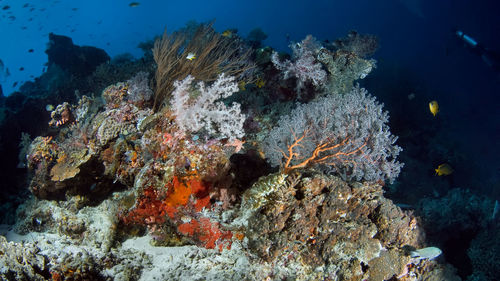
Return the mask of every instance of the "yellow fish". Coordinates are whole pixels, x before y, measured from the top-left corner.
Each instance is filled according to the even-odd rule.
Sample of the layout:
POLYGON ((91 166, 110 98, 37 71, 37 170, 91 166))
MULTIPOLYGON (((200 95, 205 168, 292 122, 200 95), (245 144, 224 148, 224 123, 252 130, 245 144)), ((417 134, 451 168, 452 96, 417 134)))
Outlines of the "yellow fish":
POLYGON ((262 88, 265 84, 265 82, 260 76, 255 83, 255 84, 258 88, 262 88))
POLYGON ((226 37, 231 38, 233 34, 233 31, 230 29, 225 30, 222 34, 222 36, 226 37))
POLYGON ((439 111, 439 107, 438 102, 434 100, 429 103, 429 108, 431 113, 435 116, 436 116, 436 115, 439 111))
POLYGON ((188 53, 188 56, 187 54, 186 59, 187 59, 191 61, 195 59, 196 59, 196 55, 193 53, 188 53))
POLYGON ((454 170, 453 169, 449 164, 445 163, 438 166, 436 170, 435 168, 436 175, 441 176, 446 176, 452 174, 454 170))
POLYGON ((238 82, 238 86, 240 91, 245 91, 246 89, 246 82, 242 80, 238 82))

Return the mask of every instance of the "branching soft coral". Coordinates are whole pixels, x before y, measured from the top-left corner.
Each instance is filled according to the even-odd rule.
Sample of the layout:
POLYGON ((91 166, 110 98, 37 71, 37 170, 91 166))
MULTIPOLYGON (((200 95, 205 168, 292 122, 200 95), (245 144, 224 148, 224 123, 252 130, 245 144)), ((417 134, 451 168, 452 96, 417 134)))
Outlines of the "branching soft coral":
POLYGON ((175 88, 171 102, 176 121, 182 131, 197 132, 203 129, 211 136, 217 138, 227 138, 231 139, 240 138, 244 136, 243 124, 246 117, 241 113, 240 104, 234 103, 229 107, 219 100, 226 98, 238 91, 238 85, 234 81, 234 77, 228 77, 221 73, 218 78, 211 86, 207 87, 203 82, 199 82, 194 89, 191 87, 194 77, 190 76, 183 80, 174 82, 175 88), (195 99, 190 96, 194 93, 198 95, 195 99))
POLYGON ((272 129, 263 145, 264 152, 272 164, 281 165, 285 172, 295 169, 310 166, 316 166, 328 173, 334 173, 347 179, 375 181, 384 180, 391 182, 397 177, 403 165, 396 160, 401 148, 394 143, 398 138, 392 135, 387 124, 388 120, 388 115, 380 104, 362 88, 356 87, 344 96, 332 94, 316 100, 307 104, 300 105, 287 116, 282 116, 277 127, 272 129))
POLYGON ((194 34, 182 30, 169 35, 165 32, 162 37, 156 40, 153 50, 153 54, 157 67, 155 78, 156 85, 155 92, 154 109, 157 110, 163 107, 169 99, 174 88, 173 81, 185 79, 189 74, 197 79, 207 82, 214 81, 217 77, 217 73, 224 72, 234 76, 239 76, 254 68, 254 64, 250 60, 251 49, 243 45, 241 41, 236 38, 227 38, 216 32, 212 27, 212 23, 208 23, 199 25, 194 34), (187 54, 194 54, 197 58, 192 60, 186 59, 187 54))
POLYGON ((276 52, 273 52, 271 59, 275 67, 283 72, 284 78, 295 77, 297 78, 297 85, 296 89, 298 93, 304 88, 305 82, 309 81, 317 88, 321 88, 326 81, 327 77, 327 73, 322 68, 321 63, 316 60, 315 55, 321 47, 319 43, 310 35, 309 35, 300 43, 289 45, 293 52, 292 57, 292 61, 288 60, 281 62, 276 52))

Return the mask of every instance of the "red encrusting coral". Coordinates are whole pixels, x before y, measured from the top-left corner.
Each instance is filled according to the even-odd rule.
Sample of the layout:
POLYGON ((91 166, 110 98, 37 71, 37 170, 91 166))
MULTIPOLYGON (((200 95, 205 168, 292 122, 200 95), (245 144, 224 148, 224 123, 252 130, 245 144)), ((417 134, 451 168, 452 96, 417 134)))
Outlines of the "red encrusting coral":
POLYGON ((221 230, 220 224, 217 222, 211 222, 209 218, 202 217, 197 220, 193 219, 189 222, 184 223, 178 226, 178 231, 183 234, 191 236, 195 238, 201 242, 204 247, 209 249, 213 249, 217 246, 220 252, 224 247, 230 250, 231 244, 232 233, 228 231, 221 230))
POLYGON ((208 217, 204 217, 199 213, 205 208, 210 208, 209 185, 196 176, 189 176, 185 178, 174 176, 171 182, 165 186, 166 191, 160 191, 152 187, 148 187, 143 190, 143 194, 138 198, 135 207, 120 219, 126 224, 135 224, 151 226, 156 226, 164 224, 169 221, 175 224, 179 233, 188 237, 202 246, 209 249, 213 249, 217 247, 221 251, 224 247, 230 249, 231 243, 232 233, 221 229, 221 225, 217 222, 212 222, 208 217), (187 217, 190 222, 185 222, 187 217))
POLYGON ((167 214, 170 216, 175 216, 176 209, 166 204, 161 200, 159 199, 159 195, 157 191, 152 187, 148 187, 143 190, 143 194, 139 197, 133 210, 132 210, 125 216, 120 219, 127 224, 143 224, 147 225, 154 224, 160 224, 165 223, 167 214))

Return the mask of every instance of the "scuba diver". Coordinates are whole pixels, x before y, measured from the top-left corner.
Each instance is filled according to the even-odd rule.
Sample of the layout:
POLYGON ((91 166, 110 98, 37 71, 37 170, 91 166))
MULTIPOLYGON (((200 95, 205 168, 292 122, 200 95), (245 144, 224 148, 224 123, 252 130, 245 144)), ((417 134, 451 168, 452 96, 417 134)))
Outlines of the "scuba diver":
POLYGON ((486 48, 480 44, 474 39, 460 30, 455 30, 454 32, 458 39, 464 42, 467 48, 471 50, 474 53, 480 56, 484 62, 496 72, 500 72, 500 52, 492 50, 486 48))

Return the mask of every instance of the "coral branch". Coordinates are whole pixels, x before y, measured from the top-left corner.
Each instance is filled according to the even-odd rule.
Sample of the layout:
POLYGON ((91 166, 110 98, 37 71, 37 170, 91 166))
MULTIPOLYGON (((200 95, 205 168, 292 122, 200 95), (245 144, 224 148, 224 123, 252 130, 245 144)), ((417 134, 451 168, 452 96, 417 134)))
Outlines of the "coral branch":
POLYGON ((302 145, 301 142, 308 138, 311 128, 307 127, 304 131, 301 136, 297 138, 295 132, 291 129, 294 140, 294 142, 287 147, 287 153, 281 151, 285 159, 283 166, 284 173, 289 173, 291 170, 305 167, 311 164, 321 164, 333 166, 337 166, 338 162, 347 163, 352 162, 355 166, 355 161, 340 158, 343 156, 350 156, 357 153, 364 154, 363 149, 366 145, 366 141, 358 147, 348 152, 343 152, 342 147, 347 145, 349 142, 349 137, 347 137, 339 143, 335 143, 332 139, 327 139, 326 142, 318 144, 311 153, 311 155, 299 163, 293 165, 291 164, 293 160, 300 159, 300 154, 293 149, 302 145), (320 155, 326 153, 326 155, 320 157, 320 155), (336 151, 332 153, 335 149, 336 151))

